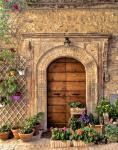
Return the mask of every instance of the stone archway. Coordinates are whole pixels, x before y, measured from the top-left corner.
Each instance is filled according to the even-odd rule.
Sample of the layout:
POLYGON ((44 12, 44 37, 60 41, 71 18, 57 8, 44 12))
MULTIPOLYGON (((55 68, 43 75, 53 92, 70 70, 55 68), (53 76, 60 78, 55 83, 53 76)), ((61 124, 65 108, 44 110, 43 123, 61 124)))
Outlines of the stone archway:
POLYGON ((37 108, 36 112, 43 111, 45 115, 44 126, 45 130, 47 127, 47 69, 49 64, 54 60, 61 57, 70 57, 75 59, 79 61, 85 66, 86 74, 86 104, 88 112, 94 112, 95 108, 97 104, 98 96, 98 76, 97 65, 93 57, 85 50, 81 48, 74 46, 68 46, 70 47, 63 46, 60 46, 56 47, 47 51, 39 60, 37 64, 37 71, 36 75, 37 85, 37 98, 35 102, 35 107, 33 108, 37 108))

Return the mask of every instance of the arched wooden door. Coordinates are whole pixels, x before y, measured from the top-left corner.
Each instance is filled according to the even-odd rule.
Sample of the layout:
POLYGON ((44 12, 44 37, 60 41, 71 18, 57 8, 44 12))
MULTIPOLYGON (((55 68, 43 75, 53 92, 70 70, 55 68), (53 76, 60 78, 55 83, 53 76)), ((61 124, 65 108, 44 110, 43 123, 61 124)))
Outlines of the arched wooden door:
POLYGON ((86 104, 86 80, 85 69, 83 65, 78 61, 74 59, 70 58, 61 58, 57 59, 50 64, 47 70, 47 80, 48 90, 47 105, 47 119, 48 127, 62 127, 67 126, 70 115, 68 104, 68 102, 74 101, 78 101, 82 103, 86 104))

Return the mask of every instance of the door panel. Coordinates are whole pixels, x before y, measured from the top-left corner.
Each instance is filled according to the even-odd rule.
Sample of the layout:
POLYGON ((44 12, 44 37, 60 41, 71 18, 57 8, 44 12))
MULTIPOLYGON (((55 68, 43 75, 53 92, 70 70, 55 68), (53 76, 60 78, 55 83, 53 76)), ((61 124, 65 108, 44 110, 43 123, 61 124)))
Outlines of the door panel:
POLYGON ((83 65, 79 62, 78 61, 71 58, 60 58, 51 63, 48 68, 47 73, 48 92, 47 94, 48 96, 47 109, 48 127, 62 127, 67 126, 69 118, 70 118, 70 112, 68 104, 68 102, 77 101, 81 102, 85 104, 86 104, 86 80, 85 69, 83 65))

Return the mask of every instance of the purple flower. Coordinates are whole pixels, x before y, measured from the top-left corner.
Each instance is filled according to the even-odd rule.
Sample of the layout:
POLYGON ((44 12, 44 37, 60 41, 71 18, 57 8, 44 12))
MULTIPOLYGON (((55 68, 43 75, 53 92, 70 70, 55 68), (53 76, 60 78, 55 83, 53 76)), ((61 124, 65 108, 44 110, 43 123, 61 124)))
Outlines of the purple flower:
POLYGON ((88 115, 84 114, 82 114, 79 118, 79 120, 80 122, 89 123, 89 119, 88 115))

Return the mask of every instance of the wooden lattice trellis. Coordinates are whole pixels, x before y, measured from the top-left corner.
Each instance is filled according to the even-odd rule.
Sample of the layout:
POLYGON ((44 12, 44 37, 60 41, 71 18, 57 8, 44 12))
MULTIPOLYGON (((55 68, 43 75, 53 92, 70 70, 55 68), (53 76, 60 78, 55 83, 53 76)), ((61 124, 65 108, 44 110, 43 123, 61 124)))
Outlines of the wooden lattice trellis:
MULTIPOLYGON (((5 123, 12 123, 10 124, 15 125, 16 122, 19 122, 20 123, 24 121, 28 115, 28 108, 27 93, 26 84, 26 80, 25 76, 18 75, 20 74, 18 72, 16 75, 16 79, 18 83, 18 88, 17 88, 21 93, 21 97, 20 101, 13 101, 11 105, 6 105, 5 107, 1 108, 0 109, 0 126, 1 126, 5 123)), ((24 57, 16 57, 14 61, 14 64, 13 65, 17 67, 15 68, 25 68, 26 66, 27 61, 26 60, 24 57)), ((0 64, 0 72, 2 76, 3 80, 4 78, 7 73, 7 71, 13 66, 11 66, 7 64, 6 65, 4 64, 0 64)))

